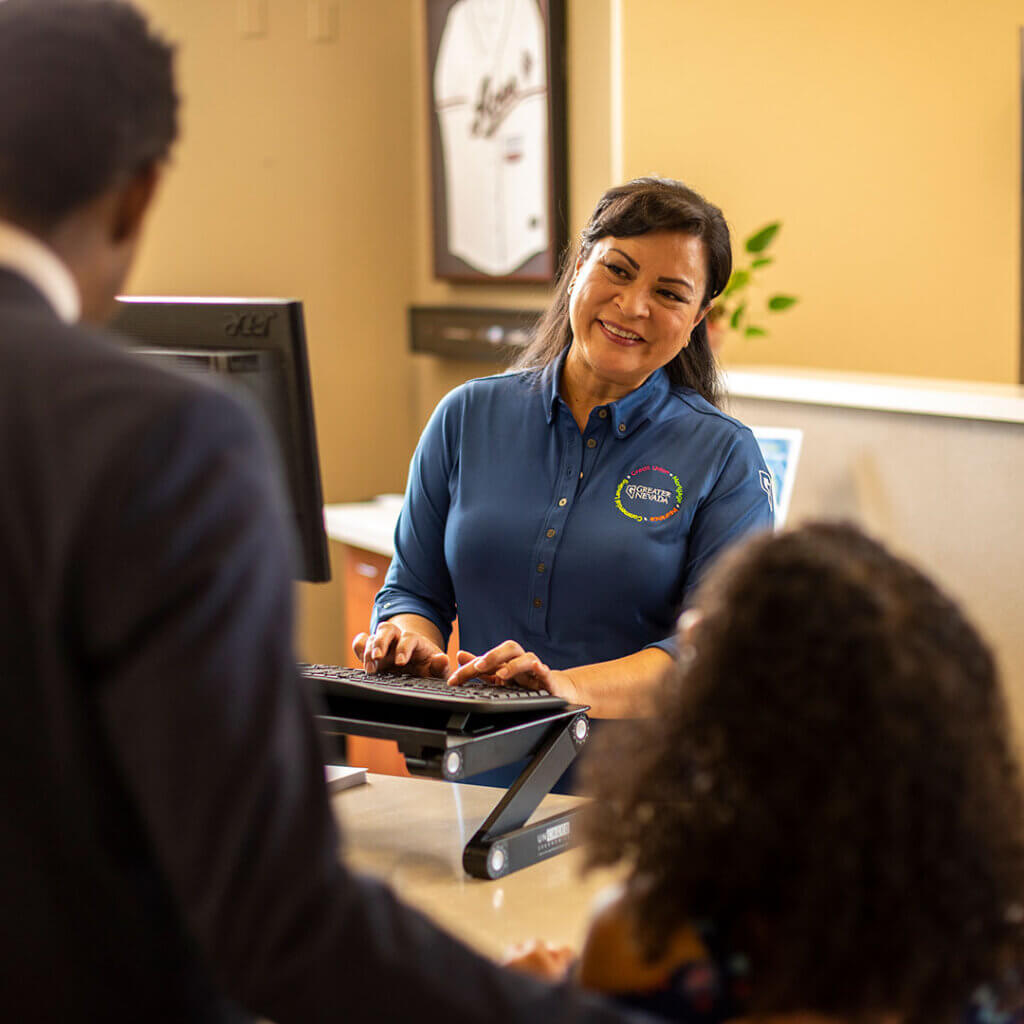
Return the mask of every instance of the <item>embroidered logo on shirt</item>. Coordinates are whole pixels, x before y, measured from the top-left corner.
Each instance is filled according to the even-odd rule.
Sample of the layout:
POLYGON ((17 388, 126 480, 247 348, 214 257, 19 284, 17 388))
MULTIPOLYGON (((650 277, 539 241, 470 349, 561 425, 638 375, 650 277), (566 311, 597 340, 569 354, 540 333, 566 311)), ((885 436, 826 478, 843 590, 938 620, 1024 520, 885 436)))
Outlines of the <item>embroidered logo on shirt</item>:
POLYGON ((618 485, 615 495, 615 505, 624 516, 638 522, 658 522, 666 520, 678 512, 683 498, 682 486, 677 476, 663 467, 647 464, 633 470, 618 485))
POLYGON ((770 473, 765 470, 759 470, 758 472, 761 488, 765 492, 768 497, 770 507, 774 512, 774 492, 773 481, 770 473))

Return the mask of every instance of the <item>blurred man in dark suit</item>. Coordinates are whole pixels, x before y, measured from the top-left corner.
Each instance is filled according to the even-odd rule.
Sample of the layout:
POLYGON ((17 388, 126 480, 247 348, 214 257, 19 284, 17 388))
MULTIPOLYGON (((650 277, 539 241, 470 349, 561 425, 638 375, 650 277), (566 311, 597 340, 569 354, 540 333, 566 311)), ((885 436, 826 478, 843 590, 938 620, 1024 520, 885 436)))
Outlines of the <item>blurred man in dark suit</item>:
POLYGON ((0 660, 0 1018, 14 1021, 230 1021, 261 1014, 279 1021, 444 1019, 454 1021, 611 1020, 614 1014, 571 993, 507 974, 468 952, 374 883, 356 879, 340 865, 314 726, 293 664, 290 544, 277 483, 259 433, 242 409, 220 393, 141 364, 83 321, 102 320, 125 277, 177 126, 171 52, 130 6, 103 0, 2 0, 0 8, 0 660))

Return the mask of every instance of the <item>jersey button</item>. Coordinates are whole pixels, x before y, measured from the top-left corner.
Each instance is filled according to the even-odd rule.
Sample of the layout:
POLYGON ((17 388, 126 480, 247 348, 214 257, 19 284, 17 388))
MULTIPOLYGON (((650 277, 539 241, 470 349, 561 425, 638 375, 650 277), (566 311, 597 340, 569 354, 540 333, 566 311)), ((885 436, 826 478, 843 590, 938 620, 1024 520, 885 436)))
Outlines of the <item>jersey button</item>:
POLYGON ((587 447, 591 449, 595 448, 597 443, 594 438, 587 439, 587 447))
POLYGON ((543 603, 541 599, 538 598, 533 600, 533 606, 538 609, 542 607, 543 603))
POLYGON ((556 534, 556 530, 552 528, 547 530, 546 533, 547 538, 553 538, 556 534))
POLYGON ((537 564, 537 573, 543 573, 546 567, 544 562, 537 564))
POLYGON ((565 498, 561 498, 558 503, 559 507, 564 507, 567 503, 567 499, 565 498))
POLYGON ((624 433, 626 430, 626 424, 624 423, 619 423, 618 428, 619 433, 624 433))
POLYGON ((600 418, 604 419, 607 418, 608 413, 607 409, 600 409, 598 414, 600 418))

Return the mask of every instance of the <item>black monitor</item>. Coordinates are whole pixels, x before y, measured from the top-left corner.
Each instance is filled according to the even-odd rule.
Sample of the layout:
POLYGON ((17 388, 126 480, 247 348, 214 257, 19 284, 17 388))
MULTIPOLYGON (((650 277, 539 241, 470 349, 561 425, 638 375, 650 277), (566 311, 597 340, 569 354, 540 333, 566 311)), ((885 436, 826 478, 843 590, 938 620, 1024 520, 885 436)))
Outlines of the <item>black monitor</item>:
POLYGON ((140 354, 187 372, 215 375, 218 381, 260 409, 276 440, 289 489, 299 548, 299 562, 294 577, 315 583, 330 580, 328 547, 324 525, 322 492, 302 307, 298 300, 238 298, 118 297, 118 309, 112 324, 140 354))

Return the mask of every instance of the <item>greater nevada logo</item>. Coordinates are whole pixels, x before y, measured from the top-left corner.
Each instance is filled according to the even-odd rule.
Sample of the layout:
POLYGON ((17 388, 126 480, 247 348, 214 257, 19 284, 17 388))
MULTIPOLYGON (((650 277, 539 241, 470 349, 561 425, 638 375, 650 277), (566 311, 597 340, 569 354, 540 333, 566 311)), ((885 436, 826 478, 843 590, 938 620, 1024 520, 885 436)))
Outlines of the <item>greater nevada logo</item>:
POLYGON ((615 505, 624 516, 637 522, 652 523, 664 521, 677 513, 683 498, 682 486, 677 476, 666 468, 648 463, 633 470, 618 484, 615 496, 615 505))

